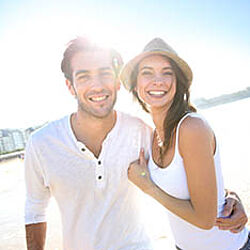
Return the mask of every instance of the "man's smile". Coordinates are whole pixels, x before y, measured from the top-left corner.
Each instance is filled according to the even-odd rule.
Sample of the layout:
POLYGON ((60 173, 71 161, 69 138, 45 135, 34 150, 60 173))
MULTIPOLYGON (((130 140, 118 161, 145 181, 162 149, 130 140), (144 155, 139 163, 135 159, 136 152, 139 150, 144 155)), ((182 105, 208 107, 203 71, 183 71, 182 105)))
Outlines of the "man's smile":
POLYGON ((104 101, 108 99, 109 95, 105 94, 105 95, 92 96, 88 98, 91 102, 95 102, 96 103, 104 101))

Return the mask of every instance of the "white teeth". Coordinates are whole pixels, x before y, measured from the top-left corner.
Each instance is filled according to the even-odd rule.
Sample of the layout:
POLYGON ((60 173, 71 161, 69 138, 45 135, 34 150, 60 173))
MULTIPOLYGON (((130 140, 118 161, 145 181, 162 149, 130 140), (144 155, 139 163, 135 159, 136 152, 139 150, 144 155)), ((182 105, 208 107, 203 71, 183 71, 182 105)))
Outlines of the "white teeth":
POLYGON ((93 101, 98 102, 103 100, 107 98, 107 96, 102 96, 98 97, 91 97, 90 100, 93 101))
POLYGON ((152 95, 157 95, 158 96, 163 95, 167 92, 163 91, 149 91, 149 94, 152 95))

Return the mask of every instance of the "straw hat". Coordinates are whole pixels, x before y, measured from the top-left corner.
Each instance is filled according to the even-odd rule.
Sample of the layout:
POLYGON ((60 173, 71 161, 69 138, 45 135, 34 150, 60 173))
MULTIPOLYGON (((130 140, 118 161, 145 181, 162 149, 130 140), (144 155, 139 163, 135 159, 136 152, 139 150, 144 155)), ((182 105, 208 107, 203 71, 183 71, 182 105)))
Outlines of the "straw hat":
POLYGON ((127 63, 123 68, 120 76, 122 82, 127 90, 131 90, 131 75, 136 65, 144 58, 151 55, 161 55, 166 56, 172 59, 179 67, 183 72, 187 78, 189 83, 189 85, 191 85, 192 79, 192 72, 190 68, 186 62, 178 56, 176 52, 163 40, 160 38, 155 38, 147 44, 144 49, 142 53, 138 55, 127 63))

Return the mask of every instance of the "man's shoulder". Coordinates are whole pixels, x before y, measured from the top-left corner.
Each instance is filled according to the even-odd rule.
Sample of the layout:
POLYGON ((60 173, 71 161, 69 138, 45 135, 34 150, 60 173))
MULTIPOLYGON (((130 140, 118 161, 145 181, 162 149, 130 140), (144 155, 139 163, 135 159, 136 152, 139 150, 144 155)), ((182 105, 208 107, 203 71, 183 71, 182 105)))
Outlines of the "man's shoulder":
POLYGON ((144 128, 151 129, 151 127, 140 118, 127 113, 126 113, 119 111, 119 115, 120 114, 123 126, 132 126, 136 128, 136 127, 140 128, 144 128))
POLYGON ((53 136, 55 137, 59 135, 59 133, 65 132, 65 130, 67 127, 69 117, 68 115, 59 119, 52 121, 49 122, 44 125, 36 130, 31 134, 30 138, 33 142, 38 141, 45 140, 49 137, 53 136))

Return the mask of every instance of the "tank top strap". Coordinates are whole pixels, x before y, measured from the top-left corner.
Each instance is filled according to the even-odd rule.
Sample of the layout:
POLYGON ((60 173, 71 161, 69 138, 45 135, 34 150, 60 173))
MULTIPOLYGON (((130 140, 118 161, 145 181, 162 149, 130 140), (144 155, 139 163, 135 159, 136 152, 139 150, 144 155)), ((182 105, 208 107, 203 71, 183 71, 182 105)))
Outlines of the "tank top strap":
POLYGON ((178 153, 179 155, 179 149, 178 145, 179 139, 179 129, 182 122, 189 116, 196 116, 201 117, 196 113, 192 112, 188 112, 190 113, 185 114, 180 120, 177 125, 176 130, 176 137, 175 142, 176 140, 175 147, 175 154, 177 154, 178 153))

